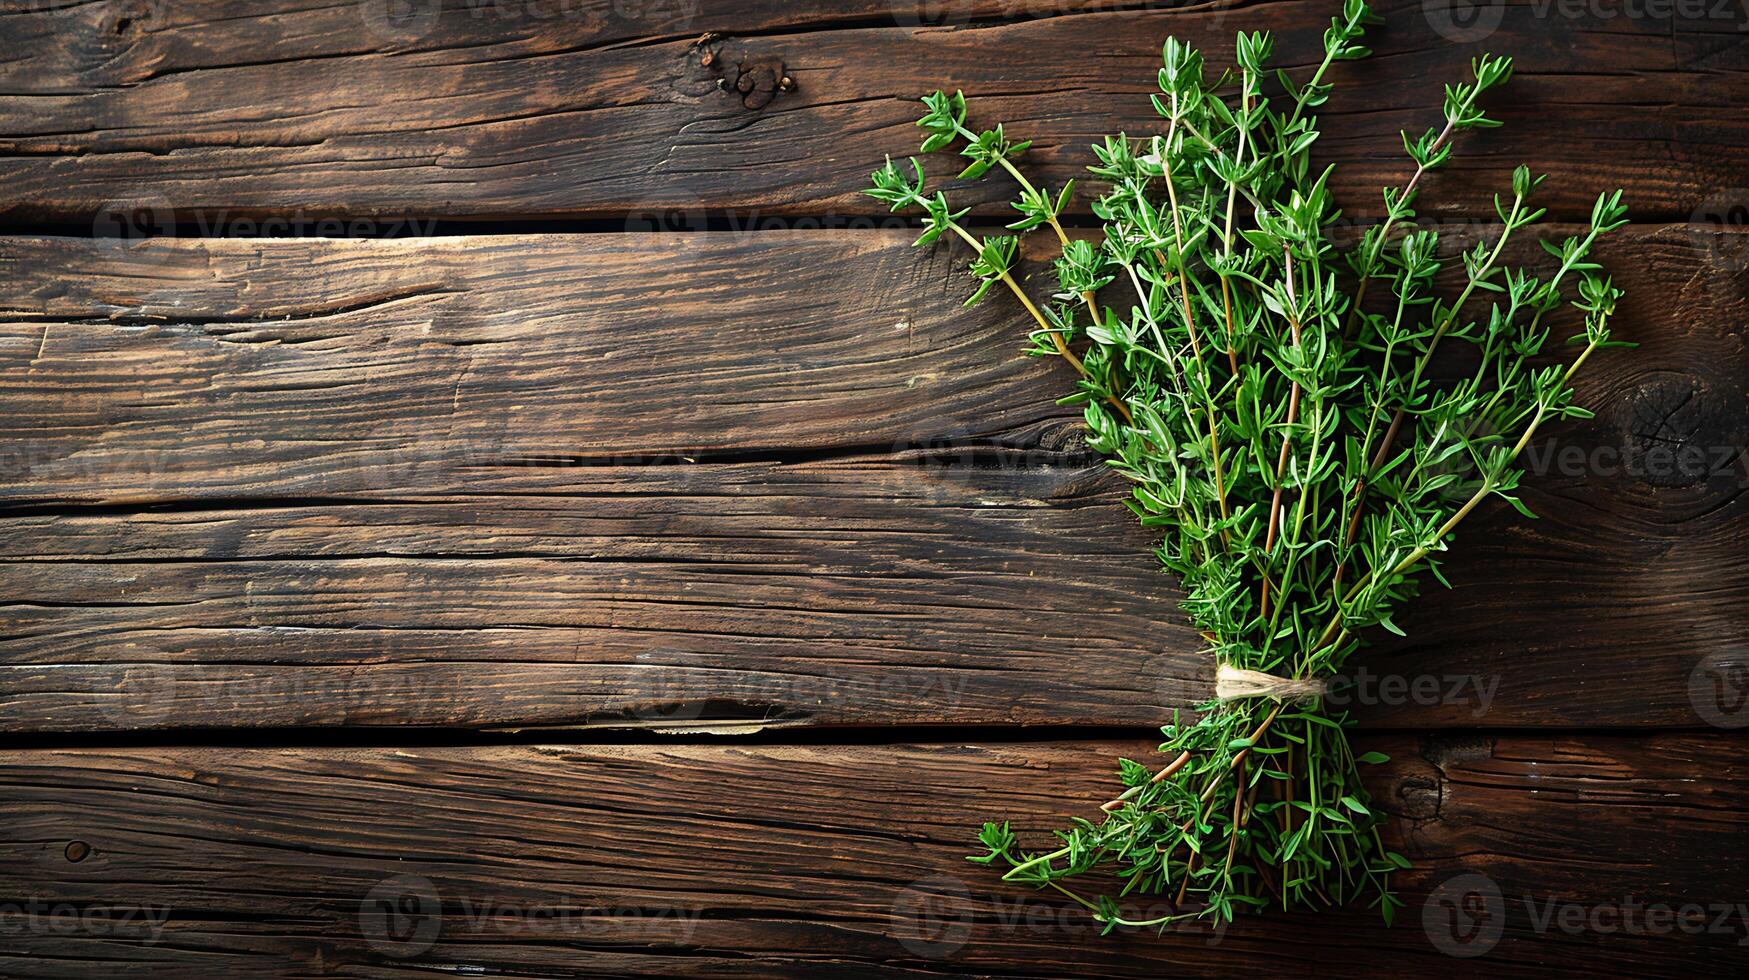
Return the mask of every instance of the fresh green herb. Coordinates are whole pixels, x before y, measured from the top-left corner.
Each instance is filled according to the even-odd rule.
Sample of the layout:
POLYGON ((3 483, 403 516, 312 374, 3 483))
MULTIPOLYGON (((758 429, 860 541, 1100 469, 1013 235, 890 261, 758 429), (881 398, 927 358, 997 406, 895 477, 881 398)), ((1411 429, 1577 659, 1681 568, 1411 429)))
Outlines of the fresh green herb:
MULTIPOLYGON (((1547 421, 1589 415, 1574 403, 1571 379, 1596 349, 1613 346, 1608 325, 1620 293, 1588 258, 1596 238, 1626 222, 1619 192, 1598 198, 1585 234, 1545 245, 1556 267, 1540 275, 1502 264, 1508 241, 1526 236, 1544 213, 1530 202, 1541 180, 1521 166, 1495 205, 1500 227, 1461 254, 1462 288, 1448 301, 1435 293, 1439 233, 1416 223, 1415 201, 1424 175, 1448 161, 1458 133, 1498 125, 1480 109, 1481 96, 1510 78, 1509 58, 1475 60, 1472 80, 1446 89, 1442 125, 1404 143, 1413 171, 1402 187, 1385 190, 1383 218, 1346 245, 1336 242, 1328 171, 1309 164, 1332 64, 1369 54, 1359 41, 1372 16, 1362 0, 1347 0, 1324 37, 1324 58, 1304 84, 1270 68, 1271 35, 1239 34, 1235 67, 1210 80, 1197 50, 1167 39, 1154 104, 1165 123, 1157 136, 1108 138, 1093 148, 1102 240, 1069 236, 1060 220, 1074 190, 1035 187, 1016 164, 1028 146, 997 127, 973 130, 962 94, 925 97, 923 151, 955 150, 968 162, 960 176, 1013 181, 1016 234, 1049 227, 1058 242, 1057 293, 1036 304, 1016 278, 1017 237, 973 235, 943 193, 927 193, 921 165, 886 162, 868 193, 897 210, 922 212, 921 246, 950 235, 972 249, 977 301, 1000 284, 1033 319, 1031 353, 1065 358, 1079 378, 1066 403, 1083 405, 1090 445, 1135 486, 1129 505, 1144 525, 1164 533, 1159 559, 1184 582, 1186 612, 1222 665, 1301 682, 1335 677, 1372 626, 1400 633, 1392 618, 1449 545, 1454 529, 1491 496, 1518 507, 1519 454, 1547 421), (1542 356, 1565 287, 1585 320, 1578 355, 1565 367, 1542 356), (1450 381, 1429 371, 1437 349, 1467 345, 1472 366, 1450 381)), ((1157 927, 1200 916, 1229 920, 1241 909, 1321 907, 1365 897, 1389 919, 1399 906, 1387 879, 1408 860, 1385 849, 1357 768, 1386 760, 1350 752, 1346 716, 1310 699, 1254 696, 1207 703, 1194 721, 1165 726, 1164 767, 1119 760, 1121 789, 1095 820, 1075 819, 1046 853, 1025 852, 1006 823, 984 825, 978 862, 1006 867, 1005 880, 1062 892, 1111 927, 1157 927), (1132 893, 1173 895, 1173 913, 1140 921, 1124 919, 1117 900, 1132 893), (1116 885, 1092 893, 1071 880, 1100 868, 1116 873, 1116 885)))

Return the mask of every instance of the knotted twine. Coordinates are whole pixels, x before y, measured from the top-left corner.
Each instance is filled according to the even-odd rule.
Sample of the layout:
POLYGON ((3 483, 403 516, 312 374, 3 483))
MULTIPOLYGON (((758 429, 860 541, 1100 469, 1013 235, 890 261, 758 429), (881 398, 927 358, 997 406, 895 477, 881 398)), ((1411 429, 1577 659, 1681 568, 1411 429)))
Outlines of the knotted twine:
POLYGON ((1285 701, 1290 700, 1309 701, 1321 698, 1328 692, 1327 680, 1309 678, 1299 679, 1285 678, 1263 672, 1243 669, 1222 663, 1217 671, 1216 696, 1221 702, 1253 697, 1265 697, 1285 701))

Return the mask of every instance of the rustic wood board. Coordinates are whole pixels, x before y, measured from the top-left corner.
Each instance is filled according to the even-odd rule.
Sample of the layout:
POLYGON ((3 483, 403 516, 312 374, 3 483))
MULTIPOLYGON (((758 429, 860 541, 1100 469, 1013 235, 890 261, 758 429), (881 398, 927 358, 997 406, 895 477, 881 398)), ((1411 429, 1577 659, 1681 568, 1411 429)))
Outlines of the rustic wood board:
POLYGON ((147 748, 13 751, 0 758, 0 891, 27 909, 73 908, 115 919, 113 930, 21 930, 0 941, 0 972, 48 976, 259 976, 265 966, 279 975, 406 977, 445 973, 527 976, 1132 976, 1272 974, 1290 960, 1297 975, 1349 976, 1355 962, 1389 964, 1396 975, 1455 976, 1530 970, 1551 976, 1728 974, 1749 964, 1743 839, 1749 832, 1749 772, 1742 735, 1626 737, 1518 736, 1418 741, 1405 735, 1362 739, 1394 756, 1371 780, 1380 805, 1391 811, 1390 839, 1421 865, 1399 881, 1408 906, 1390 930, 1363 910, 1241 921, 1222 933, 1094 938, 1085 915, 1029 891, 1007 888, 964 858, 971 824, 1005 815, 1033 839, 1070 813, 1088 812, 1110 791, 1113 756, 1152 751, 1131 742, 866 746, 549 746, 298 749, 147 748), (1483 874, 1499 893, 1497 943, 1478 959, 1455 958, 1450 910, 1465 874, 1483 874), (1634 905, 1707 906, 1699 936, 1656 927, 1634 905), (1561 924, 1596 920, 1607 931, 1568 933, 1561 924))
MULTIPOLYGON (((386 1, 317 5, 105 0, 64 6, 43 4, 0 17, 8 57, 0 72, 9 99, 0 104, 0 216, 161 230, 177 223, 242 230, 239 219, 275 218, 283 229, 330 215, 383 216, 404 232, 407 218, 591 217, 646 226, 693 225, 710 215, 752 225, 774 215, 872 215, 879 209, 858 195, 872 162, 915 142, 916 97, 937 87, 962 88, 977 99, 978 119, 1003 120, 1037 144, 1029 162, 1053 186, 1082 173, 1088 143, 1112 131, 1152 132, 1158 121, 1148 101, 1163 37, 1177 33, 1226 64, 1236 30, 1266 27, 1279 35, 1278 64, 1303 70, 1317 59, 1331 4, 1191 5, 846 2, 604 5, 412 0, 401 20, 385 20, 386 1)), ((1547 189, 1554 214, 1580 218, 1598 188, 1623 184, 1640 220, 1684 220, 1699 212, 1727 215, 1749 185, 1749 125, 1741 111, 1749 15, 1734 4, 1636 6, 1636 16, 1574 16, 1566 5, 1489 5, 1475 26, 1437 5, 1404 0, 1379 5, 1388 22, 1371 36, 1378 55, 1335 73, 1344 85, 1325 112, 1341 129, 1320 145, 1350 206, 1376 210, 1378 188, 1405 179, 1397 132, 1437 126, 1441 85, 1462 80, 1469 59, 1483 49, 1516 55, 1520 74, 1491 108, 1508 127, 1469 141, 1421 202, 1426 212, 1477 214, 1519 161, 1562 176, 1547 189)), ((1005 189, 995 182, 961 196, 995 214, 1005 189)))
POLYGON ((1154 722, 1209 693, 1213 672, 1189 628, 1170 625, 1178 598, 1109 483, 1096 469, 948 472, 884 459, 868 462, 599 468, 528 482, 488 478, 470 495, 411 502, 25 517, 9 520, 11 558, 0 562, 0 607, 7 728, 18 730, 206 726, 605 724, 673 728, 880 722, 999 724, 1154 722))
POLYGON ((999 433, 1020 438, 1046 420, 1069 420, 1053 363, 1017 356, 1026 339, 1009 309, 963 311, 953 298, 953 254, 907 250, 905 234, 793 233, 770 234, 525 236, 376 240, 153 240, 136 244, 69 238, 0 239, 0 367, 8 382, 4 426, 18 497, 106 502, 256 495, 309 496, 437 490, 490 465, 631 465, 824 451, 889 452, 999 433))
MULTIPOLYGON (((804 724, 1156 724, 1209 695, 1208 657, 1175 615, 1176 595, 1121 506, 1122 486, 1077 448, 1074 412, 1054 405, 1058 366, 1018 355, 1015 323, 997 306, 964 314, 935 287, 901 301, 889 287, 950 277, 948 254, 911 251, 900 233, 658 236, 536 236, 393 241, 181 241, 123 245, 68 239, 0 239, 0 430, 8 536, 0 546, 0 691, 11 730, 382 725, 747 727, 804 724)), ((1532 450, 1542 460, 1527 497, 1541 521, 1493 515, 1459 544, 1449 572, 1457 591, 1403 619, 1411 638, 1381 646, 1366 669, 1425 686, 1361 689, 1360 718, 1373 726, 1700 726, 1688 683, 1708 655, 1747 642, 1744 493, 1749 364, 1742 353, 1749 236, 1680 226, 1632 228, 1602 255, 1629 292, 1621 331, 1643 347, 1598 361, 1581 392, 1603 415, 1532 450)))
MULTIPOLYGON (((824 0, 757 2, 58 0, 0 12, 0 731, 0 976, 980 976, 1731 975, 1749 968, 1749 782, 1741 683, 1749 666, 1749 355, 1749 124, 1743 117, 1749 14, 1736 5, 1641 6, 1614 18, 1560 4, 1476 5, 1474 27, 1436 3, 1390 0, 1369 61, 1341 67, 1320 153, 1352 218, 1405 175, 1396 132, 1433 123, 1443 85, 1483 49, 1517 56, 1520 74, 1490 107, 1507 128, 1467 136, 1420 206, 1461 239, 1518 162, 1555 174, 1542 195, 1556 219, 1582 220, 1597 189, 1624 186, 1635 220, 1600 256, 1629 293, 1619 327, 1640 349, 1594 362, 1580 393, 1603 414, 1531 448, 1533 521, 1480 515, 1446 570, 1456 589, 1400 618, 1409 636, 1365 657, 1356 740, 1394 756, 1370 775, 1393 844, 1416 860, 1394 930, 1365 910, 1244 920, 1222 933, 1098 937, 1074 908, 1001 886, 963 858, 977 821, 1010 816, 1030 841, 1110 795, 1114 756, 1150 757, 1141 733, 1208 695, 1210 666, 1112 479, 1082 447, 1057 364, 1018 357, 1021 327, 1000 303, 962 312, 956 253, 906 249, 909 232, 858 193, 874 161, 914 143, 917 95, 947 86, 1036 143, 1027 163, 1052 186, 1081 173, 1092 139, 1158 127, 1147 99, 1161 39, 1174 32, 1226 60, 1236 29, 1272 29, 1283 65, 1308 65, 1333 4, 824 0), (1480 909, 1484 947, 1463 941, 1460 918, 1480 909), (1657 904, 1692 907, 1686 922, 1645 917, 1657 904)), ((1005 212, 996 183, 952 192, 985 220, 1005 212)))
MULTIPOLYGON (((1023 452, 1007 465, 1029 467, 1074 444, 1080 412, 1054 403, 1068 389, 1060 363, 1021 356, 1027 322, 1008 304, 958 305, 967 288, 959 249, 911 250, 908 231, 475 236, 390 240, 0 238, 0 469, 9 503, 120 503, 456 492, 503 467, 582 467, 911 453, 957 456, 993 445, 1023 452)), ((1604 359, 1581 378, 1581 396, 1607 414, 1588 434, 1633 458, 1655 444, 1711 450, 1697 472, 1743 479, 1744 469, 1716 452, 1744 444, 1744 320, 1749 317, 1749 233, 1687 225, 1631 226, 1603 239, 1596 256, 1626 291, 1617 329, 1642 349, 1604 359)), ((1707 484, 1686 466, 1631 467, 1638 475, 1597 473, 1601 498, 1707 484)), ((1547 264, 1531 241, 1513 241, 1507 260, 1547 264)), ((1577 326, 1565 307, 1551 318, 1562 333, 1577 326)), ((1487 226, 1446 226, 1457 243, 1487 226)), ((1540 235, 1557 239, 1575 228, 1553 224, 1540 235)))

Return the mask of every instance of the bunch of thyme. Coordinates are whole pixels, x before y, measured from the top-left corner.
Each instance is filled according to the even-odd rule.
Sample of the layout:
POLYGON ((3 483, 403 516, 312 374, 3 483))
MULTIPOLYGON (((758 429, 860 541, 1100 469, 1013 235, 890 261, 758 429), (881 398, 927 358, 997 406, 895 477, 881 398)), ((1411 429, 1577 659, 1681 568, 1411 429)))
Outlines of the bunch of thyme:
MULTIPOLYGON (((923 152, 955 150, 969 162, 959 177, 1011 179, 1017 191, 1012 234, 974 235, 942 193, 927 193, 921 166, 888 164, 873 174, 872 197, 922 214, 921 246, 951 235, 973 250, 974 303, 1000 284, 1032 318, 1031 353, 1064 358, 1079 377, 1065 403, 1083 405, 1090 446, 1134 485, 1130 509, 1165 536, 1158 558, 1184 582, 1184 609, 1222 665, 1293 680, 1334 678, 1372 626, 1398 632, 1392 613, 1415 594, 1420 572, 1435 575, 1455 528, 1491 496, 1518 507, 1519 454, 1548 420, 1589 416, 1573 399, 1572 378, 1596 349, 1613 346, 1608 325, 1620 293, 1588 258, 1596 238, 1626 222, 1619 192, 1598 198, 1585 234, 1542 244, 1555 260, 1543 274, 1503 265, 1503 251, 1544 215, 1530 201, 1541 180, 1521 166, 1495 204, 1500 226, 1461 254, 1463 287, 1449 300, 1435 293, 1439 233, 1417 223, 1414 207, 1423 176, 1447 162, 1458 133, 1499 124, 1480 109, 1481 96, 1510 78, 1510 59, 1484 56, 1472 63, 1473 79, 1445 89, 1443 124, 1403 143, 1413 170, 1403 186, 1383 191, 1384 217, 1349 244, 1336 242, 1328 169, 1315 173, 1309 160, 1332 65, 1369 54, 1359 41, 1372 16, 1362 0, 1347 0, 1324 37, 1323 60, 1303 83, 1270 68, 1270 34, 1239 34, 1234 68, 1211 78, 1197 50, 1167 39, 1153 102, 1164 123, 1157 135, 1111 137, 1093 148, 1102 240, 1070 235, 1060 221, 1074 190, 1035 187, 1017 165, 1027 146, 1001 127, 972 130, 962 94, 925 97, 923 152), (1047 227, 1057 240, 1056 293, 1035 303, 1016 277, 1018 235, 1047 227), (1542 355, 1552 327, 1544 322, 1570 289, 1584 322, 1577 356, 1566 366, 1542 355), (1439 380, 1429 369, 1436 351, 1467 345, 1474 368, 1439 380)), ((1154 927, 1204 915, 1230 921, 1238 909, 1321 907, 1366 897, 1389 919, 1402 903, 1389 892, 1388 874, 1410 863, 1385 848, 1357 768, 1385 757, 1350 751, 1346 716, 1310 699, 1244 697, 1205 704, 1193 722, 1166 725, 1161 768, 1120 759, 1121 789, 1094 820, 1075 819, 1048 853, 1023 852, 1006 822, 984 825, 978 861, 1006 866, 1005 880, 1059 891, 1087 908, 1106 927, 1154 927), (1133 893, 1172 896, 1170 915, 1126 920, 1117 900, 1133 893), (1094 894, 1072 880, 1099 868, 1111 873, 1094 894)))

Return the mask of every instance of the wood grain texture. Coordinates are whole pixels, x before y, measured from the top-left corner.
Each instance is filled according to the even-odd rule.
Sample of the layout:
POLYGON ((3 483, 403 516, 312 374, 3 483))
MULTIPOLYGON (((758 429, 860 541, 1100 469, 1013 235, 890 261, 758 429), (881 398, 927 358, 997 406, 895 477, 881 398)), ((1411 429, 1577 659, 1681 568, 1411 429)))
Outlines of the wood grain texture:
POLYGON ((1372 777, 1377 803, 1392 814, 1388 837, 1419 865, 1398 882, 1409 907, 1391 930, 1362 910, 1243 920, 1224 931, 1094 938, 1084 915, 1047 898, 994 883, 994 875, 963 860, 972 823, 1005 815, 1029 838, 1108 795, 1113 755, 1149 753, 1148 745, 1104 742, 1015 745, 551 747, 220 750, 204 748, 19 751, 0 756, 0 892, 16 899, 12 930, 0 940, 0 971, 55 976, 407 976, 447 973, 528 976, 1121 977, 1272 972, 1288 959, 1297 974, 1455 976, 1534 970, 1548 976, 1728 974, 1746 964, 1743 836, 1749 832, 1749 776, 1740 735, 1362 740, 1395 758, 1372 777), (1449 958, 1429 937, 1451 933, 1452 878, 1482 874, 1500 893, 1498 943, 1477 959, 1449 958), (1645 927, 1644 906, 1706 906, 1701 934, 1645 927), (92 916, 68 928, 67 908, 92 916))
MULTIPOLYGON (((1177 33, 1225 61, 1236 29, 1272 29, 1284 65, 1313 61, 1330 5, 1052 0, 800 0, 796 2, 465 0, 58 0, 0 8, 0 228, 93 232, 121 240, 0 237, 0 842, 0 975, 155 977, 505 976, 950 977, 1733 975, 1749 970, 1749 769, 1738 724, 1749 719, 1749 352, 1749 126, 1743 115, 1749 18, 1738 5, 1477 5, 1479 32, 1417 0, 1389 0, 1371 61, 1341 67, 1320 152, 1352 217, 1404 176, 1396 133, 1432 124, 1440 92, 1481 49, 1516 55, 1520 74, 1490 107, 1507 128, 1468 136, 1420 202, 1422 213, 1464 226, 1519 162, 1556 175, 1542 197, 1560 219, 1581 219, 1597 189, 1622 185, 1639 222, 1601 254, 1628 293, 1619 332, 1641 348, 1592 362, 1580 392, 1601 414, 1531 447, 1527 501, 1543 518, 1479 515, 1445 570, 1456 588, 1398 618, 1411 638, 1383 642, 1360 661, 1357 744, 1392 755, 1370 778, 1393 844, 1416 860, 1395 930, 1362 909, 1244 921, 1220 933, 1096 938, 1080 911, 1001 885, 962 858, 978 821, 1009 816, 1030 842, 1110 796, 1114 755, 1152 756, 1128 740, 835 746, 817 732, 733 745, 715 737, 787 726, 978 726, 1150 726, 1209 695, 1211 667, 1110 478, 1084 450, 1058 365, 1017 356, 1023 327, 1001 303, 963 312, 955 252, 916 253, 859 192, 874 161, 915 144, 915 96, 945 86, 1037 143, 1027 162, 1052 186, 1082 172, 1091 139, 1158 127, 1147 98, 1162 38, 1177 33), (710 744, 534 745, 496 735, 381 733, 388 725, 450 729, 649 728, 710 744), (339 241, 427 231, 435 218, 626 233, 339 241), (1484 946, 1463 942, 1462 918, 1479 910, 1484 946)), ((984 218, 1002 214, 1003 185, 954 190, 984 218)))
POLYGON ((425 725, 457 726, 614 725, 729 731, 798 724, 899 723, 1013 724, 1153 722, 1210 692, 1213 670, 1188 627, 1174 624, 1177 595, 1103 474, 1082 468, 958 473, 884 459, 869 462, 599 468, 531 480, 487 476, 468 496, 384 503, 15 518, 0 571, 3 727, 20 730, 162 727, 425 725))
MULTIPOLYGON (((44 4, 0 17, 0 36, 13 54, 1 68, 0 215, 22 220, 232 227, 249 216, 587 217, 689 226, 709 213, 747 224, 780 215, 873 215, 878 207, 857 195, 873 162, 915 144, 915 99, 927 90, 962 88, 976 100, 978 120, 1002 120, 1037 144, 1030 158, 1039 179, 1055 186, 1083 171, 1088 142, 1115 131, 1152 132, 1158 121, 1149 103, 1161 40, 1173 33, 1207 49, 1212 63, 1227 64, 1237 29, 1275 31, 1280 65, 1309 72, 1330 12, 1320 4, 930 3, 549 3, 544 0, 411 0, 402 19, 385 19, 386 0, 310 4, 101 0, 62 7, 44 4)), ((1336 188, 1349 207, 1377 211, 1378 188, 1404 180, 1398 131, 1437 127, 1440 85, 1462 80, 1469 59, 1484 48, 1519 58, 1520 74, 1493 105, 1507 128, 1470 139, 1419 202, 1425 213, 1476 213, 1519 161, 1556 175, 1545 202, 1569 220, 1583 215, 1598 188, 1623 184, 1640 218, 1684 219, 1749 183, 1749 127, 1739 110, 1749 54, 1744 11, 1730 4, 1635 7, 1636 16, 1607 16, 1565 5, 1490 5, 1476 26, 1414 0, 1380 4, 1388 23, 1373 34, 1374 59, 1339 69, 1324 159, 1340 164, 1336 188)), ((994 181, 960 197, 996 214, 1008 189, 994 181)))
MULTIPOLYGON (((1176 597, 1120 503, 1123 488, 1078 449, 1073 412, 1053 405, 1058 366, 1018 356, 1016 324, 998 307, 961 313, 945 256, 907 250, 900 235, 539 236, 409 242, 179 241, 124 247, 62 239, 0 239, 8 314, 0 347, 0 436, 6 449, 0 576, 0 692, 12 730, 398 725, 489 727, 623 724, 675 728, 807 724, 1154 724, 1208 696, 1209 659, 1176 615, 1176 597), (931 285, 898 299, 892 283, 931 285)), ((1628 291, 1620 331, 1641 348, 1597 361, 1580 382, 1600 418, 1532 447, 1528 499, 1541 521, 1492 514, 1459 540, 1447 572, 1457 590, 1403 617, 1409 636, 1372 651, 1353 697, 1368 726, 1702 726, 1690 684, 1712 656, 1749 646, 1746 495, 1745 236, 1675 226, 1626 230, 1601 256, 1628 291)))
POLYGON ((544 236, 382 241, 153 240, 130 246, 61 238, 0 240, 6 316, 0 339, 11 499, 108 501, 438 491, 485 466, 638 463, 828 449, 884 452, 998 433, 1020 435, 1073 414, 1056 406, 1055 365, 1015 356, 1026 339, 1006 308, 966 312, 952 298, 954 256, 908 251, 902 235, 813 234, 544 236))
MULTIPOLYGON (((964 309, 963 255, 951 249, 910 250, 908 232, 497 236, 384 241, 0 238, 0 471, 9 504, 118 503, 271 497, 454 493, 493 468, 731 461, 798 454, 963 453, 996 443, 1023 452, 1069 448, 1080 412, 1054 403, 1067 388, 1060 363, 1019 356, 1029 322, 1006 302, 964 309)), ((1743 322, 1749 311, 1749 235, 1692 225, 1632 226, 1601 241, 1596 255, 1627 292, 1619 329, 1643 349, 1608 359, 1582 378, 1582 397, 1618 416, 1595 428, 1607 439, 1742 446, 1743 322), (1682 407, 1695 433, 1643 432, 1648 397, 1687 380, 1709 394, 1682 407)), ((1644 487, 1679 488, 1704 483, 1668 466, 1639 480, 1644 487)), ((1541 257, 1531 242, 1514 242, 1507 261, 1541 257)), ((1457 243, 1486 226, 1447 226, 1457 243)), ((1574 229, 1556 224, 1541 233, 1554 239, 1574 229)))

